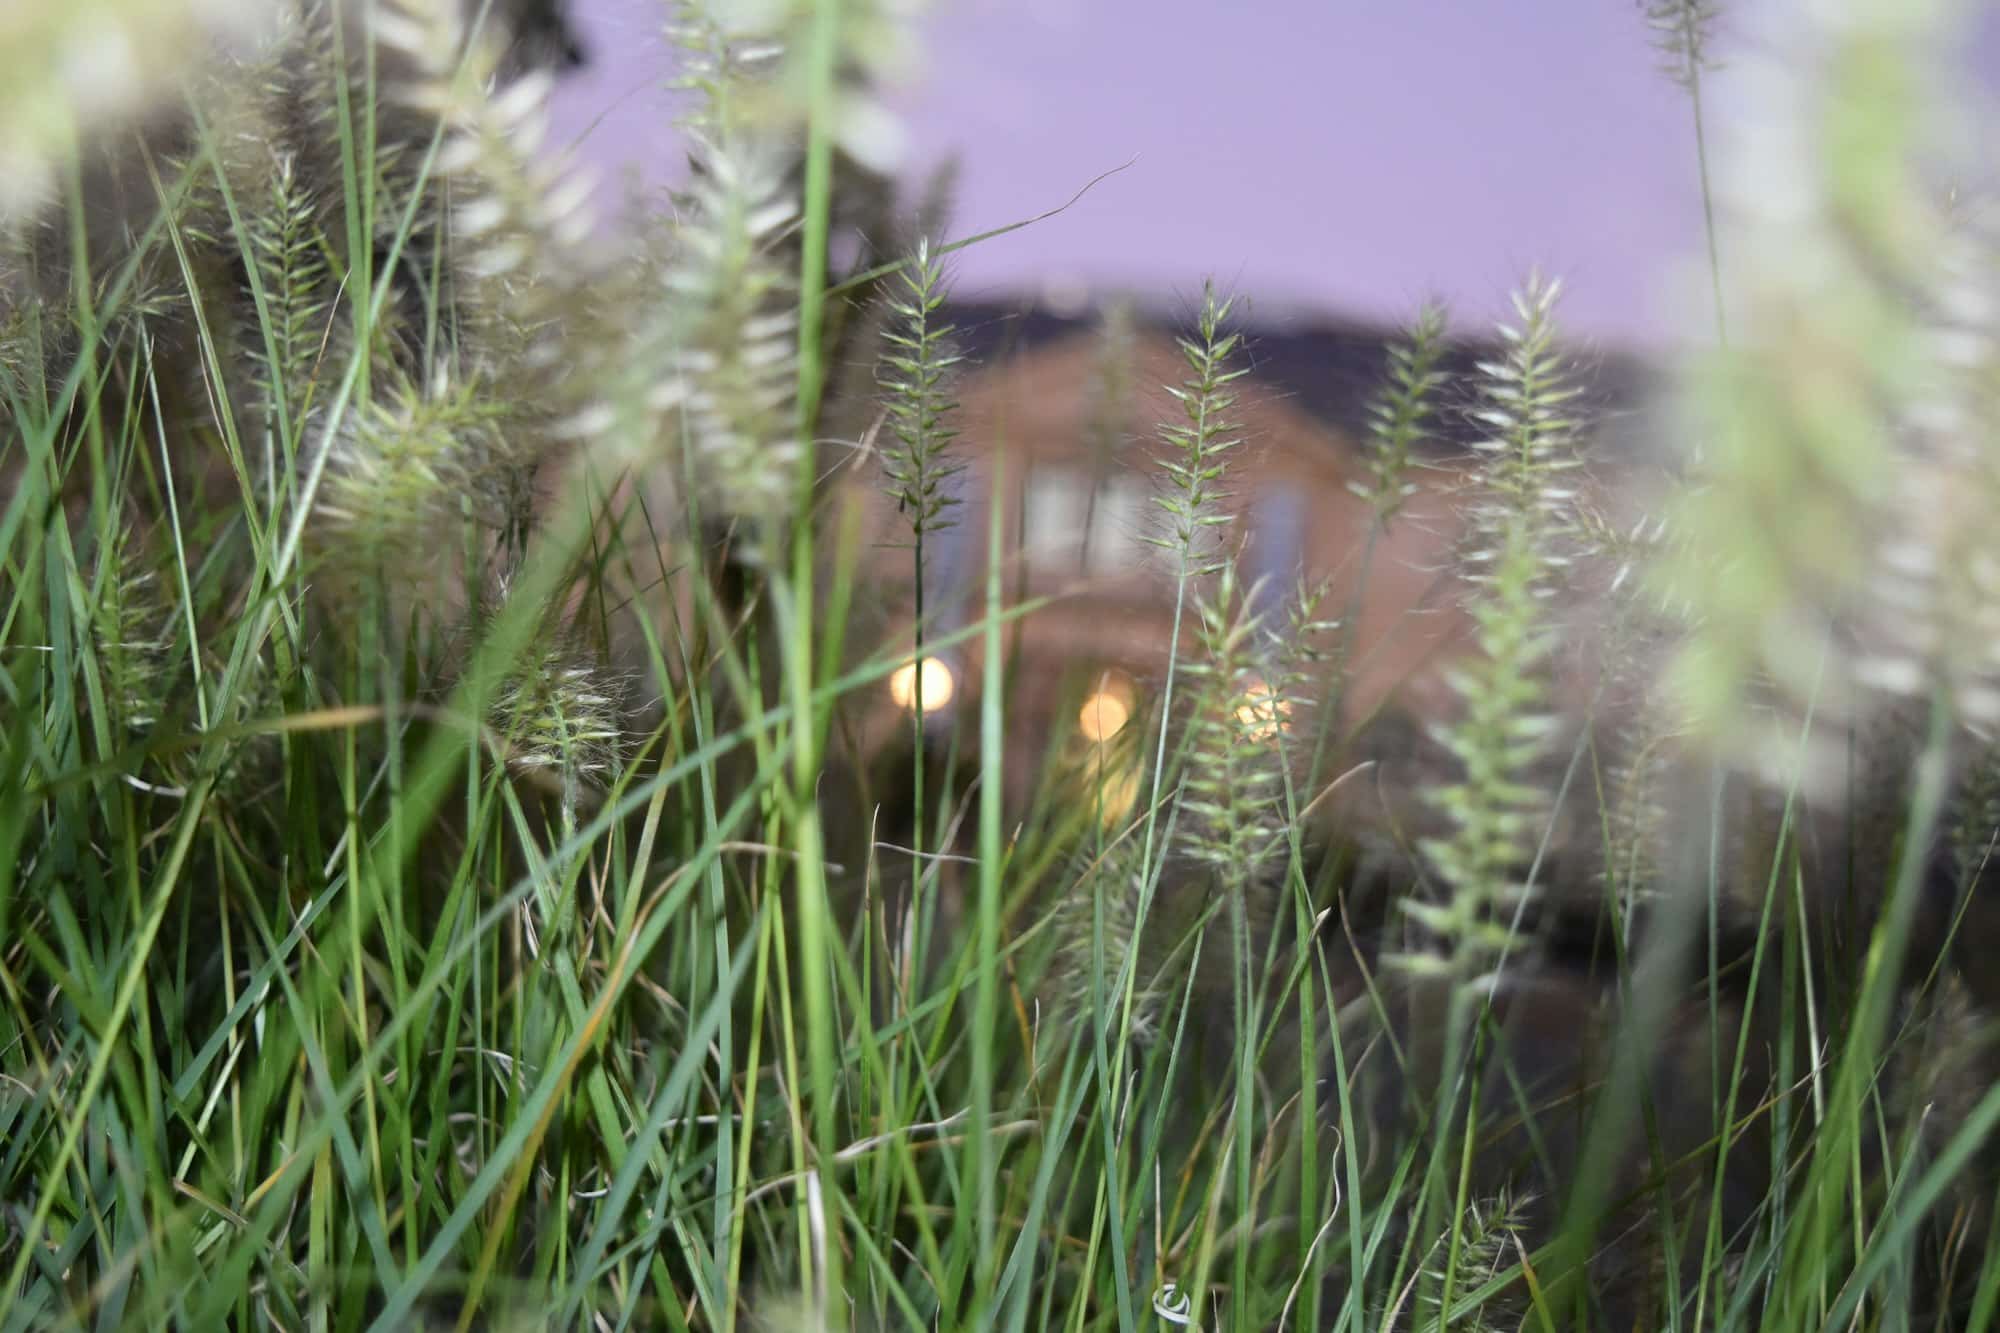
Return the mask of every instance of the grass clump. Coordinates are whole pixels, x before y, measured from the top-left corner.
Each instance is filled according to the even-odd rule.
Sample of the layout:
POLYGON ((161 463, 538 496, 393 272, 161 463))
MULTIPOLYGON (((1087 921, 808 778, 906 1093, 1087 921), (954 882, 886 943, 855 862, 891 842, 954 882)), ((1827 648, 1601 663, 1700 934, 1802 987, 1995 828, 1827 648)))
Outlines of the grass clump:
MULTIPOLYGON (((543 140, 546 91, 513 6, 400 0, 368 17, 312 5, 252 56, 217 52, 162 119, 0 129, 77 197, 7 193, 0 317, 0 1328, 432 1325, 1037 1328, 1976 1327, 1997 1303, 1987 1138, 2000 1113, 1983 1032, 1997 996, 1976 961, 1994 817, 1986 443, 1993 409, 1986 247, 1921 190, 1924 29, 1899 9, 1826 24, 1824 78, 1797 83, 1812 224, 1773 214, 1744 239, 1737 336, 1695 380, 1698 433, 1670 519, 1600 520, 1595 421, 1554 320, 1557 284, 1531 280, 1497 340, 1468 345, 1428 306, 1391 350, 1353 478, 1368 536, 1340 626, 1309 579, 1287 611, 1241 567, 1255 347, 1211 285, 1181 339, 1170 416, 1150 460, 1124 442, 1145 332, 1114 318, 1082 436, 1094 472, 1149 470, 1165 552, 1156 661, 1092 665, 1099 733, 1027 775, 1018 738, 1049 719, 1007 564, 1012 460, 987 425, 965 422, 941 241, 875 262, 897 136, 873 84, 910 50, 891 6, 682 7, 662 16, 689 49, 688 187, 609 261, 578 179, 543 140), (1366 762, 1351 685, 1375 539, 1423 514, 1452 522, 1465 637, 1412 792, 1366 762), (1582 652, 1593 594, 1667 590, 1654 655, 1582 652), (941 546, 986 540, 979 611, 954 621, 926 597, 941 546), (1733 762, 1776 716, 1792 753, 1849 755, 1843 774, 1733 762), (858 534, 869 479, 910 577, 879 578, 858 534), (956 672, 948 708, 889 694, 898 672, 933 657, 956 672), (109 194, 63 152, 75 135, 126 171, 109 194), (1628 731, 1598 703, 1637 698, 1650 713, 1628 731)), ((0 65, 65 42, 140 31, 136 0, 0 33, 0 65)), ((1711 9, 1657 6, 1697 97, 1711 9)), ((74 97, 43 78, 23 86, 39 109, 74 97)))

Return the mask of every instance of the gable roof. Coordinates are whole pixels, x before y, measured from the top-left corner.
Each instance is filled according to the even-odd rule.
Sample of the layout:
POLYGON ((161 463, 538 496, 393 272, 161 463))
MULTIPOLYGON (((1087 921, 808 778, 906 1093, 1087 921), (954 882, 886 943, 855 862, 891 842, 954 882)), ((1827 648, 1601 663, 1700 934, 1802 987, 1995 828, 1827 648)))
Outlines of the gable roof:
MULTIPOLYGON (((1353 442, 1366 438, 1369 407, 1387 378, 1390 346, 1402 335, 1400 329, 1312 313, 1288 313, 1260 320, 1255 313, 1241 325, 1247 366, 1263 397, 1275 397, 1353 442)), ((954 301, 944 315, 956 326, 959 346, 972 364, 989 372, 1024 354, 1067 342, 1092 345, 1103 323, 1104 307, 1056 310, 1030 296, 1016 300, 954 301)), ((1569 349, 1585 416, 1607 426, 1605 443, 1629 442, 1630 432, 1617 427, 1634 421, 1659 384, 1658 370, 1636 356, 1617 349, 1569 349)), ((1432 457, 1462 454, 1482 434, 1464 386, 1474 383, 1479 364, 1500 352, 1498 339, 1453 335, 1440 362, 1450 388, 1429 437, 1432 457)), ((1182 333, 1189 322, 1157 308, 1134 303, 1134 329, 1140 336, 1182 333)))

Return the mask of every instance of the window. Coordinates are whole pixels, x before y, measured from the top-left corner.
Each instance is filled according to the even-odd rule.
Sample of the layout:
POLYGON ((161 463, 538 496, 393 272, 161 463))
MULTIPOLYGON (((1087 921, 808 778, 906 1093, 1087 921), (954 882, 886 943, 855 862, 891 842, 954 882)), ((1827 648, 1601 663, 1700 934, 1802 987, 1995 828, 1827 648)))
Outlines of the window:
POLYGON ((1150 507, 1146 484, 1142 478, 1122 472, 1105 479, 1099 484, 1089 530, 1089 564, 1091 573, 1109 575, 1137 572, 1157 557, 1158 549, 1146 541, 1150 507))
POLYGON ((1028 474, 1024 488, 1021 545, 1031 567, 1038 572, 1060 573, 1073 572, 1078 568, 1079 547, 1089 507, 1088 483, 1076 469, 1059 465, 1038 465, 1028 474))
POLYGON ((1250 537, 1243 574, 1251 585, 1263 579, 1259 605, 1255 609, 1259 614, 1287 600, 1302 569, 1306 531, 1307 507, 1305 496, 1297 488, 1272 486, 1261 489, 1247 515, 1250 537))
POLYGON ((1127 575, 1141 571, 1158 558, 1158 549, 1146 541, 1152 516, 1148 485, 1143 477, 1123 472, 1095 480, 1077 467, 1043 464, 1032 470, 1024 484, 1023 548, 1033 570, 1054 574, 1085 574, 1095 577, 1127 575))

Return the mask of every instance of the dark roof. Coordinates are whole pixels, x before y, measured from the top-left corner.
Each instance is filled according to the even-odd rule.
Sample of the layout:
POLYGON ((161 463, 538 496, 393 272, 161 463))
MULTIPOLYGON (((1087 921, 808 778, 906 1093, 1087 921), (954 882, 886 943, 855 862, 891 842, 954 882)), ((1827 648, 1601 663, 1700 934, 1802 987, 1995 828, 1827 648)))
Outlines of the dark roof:
MULTIPOLYGON (((1243 328, 1245 352, 1259 385, 1286 398, 1303 411, 1357 439, 1366 432, 1368 408, 1386 378, 1390 345, 1401 335, 1399 329, 1305 313, 1246 323, 1243 328)), ((993 365, 1025 351, 1069 337, 1090 334, 1100 326, 1101 311, 1059 312, 1026 297, 1020 301, 954 302, 945 314, 956 327, 961 350, 973 364, 993 365)), ((1572 350, 1570 357, 1583 393, 1581 404, 1585 416, 1602 421, 1632 420, 1656 388, 1657 370, 1628 352, 1572 350)), ((1459 452, 1481 434, 1463 387, 1474 384, 1478 363, 1499 351, 1496 340, 1453 336, 1442 361, 1449 385, 1456 386, 1434 428, 1434 439, 1443 452, 1459 452)), ((1150 332, 1183 333, 1189 322, 1140 307, 1134 310, 1135 326, 1150 332)))

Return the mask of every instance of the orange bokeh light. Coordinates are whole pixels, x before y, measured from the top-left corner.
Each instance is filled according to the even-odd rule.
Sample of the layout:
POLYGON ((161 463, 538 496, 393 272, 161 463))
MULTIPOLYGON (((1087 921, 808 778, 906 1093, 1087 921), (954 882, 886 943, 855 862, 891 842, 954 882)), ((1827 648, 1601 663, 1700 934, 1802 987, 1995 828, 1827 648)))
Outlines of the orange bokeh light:
POLYGON ((888 678, 888 686, 891 697, 898 707, 906 710, 916 706, 920 671, 921 675, 922 708, 925 713, 934 713, 949 704, 955 693, 955 679, 951 670, 941 660, 926 657, 919 663, 907 663, 895 669, 888 678))

